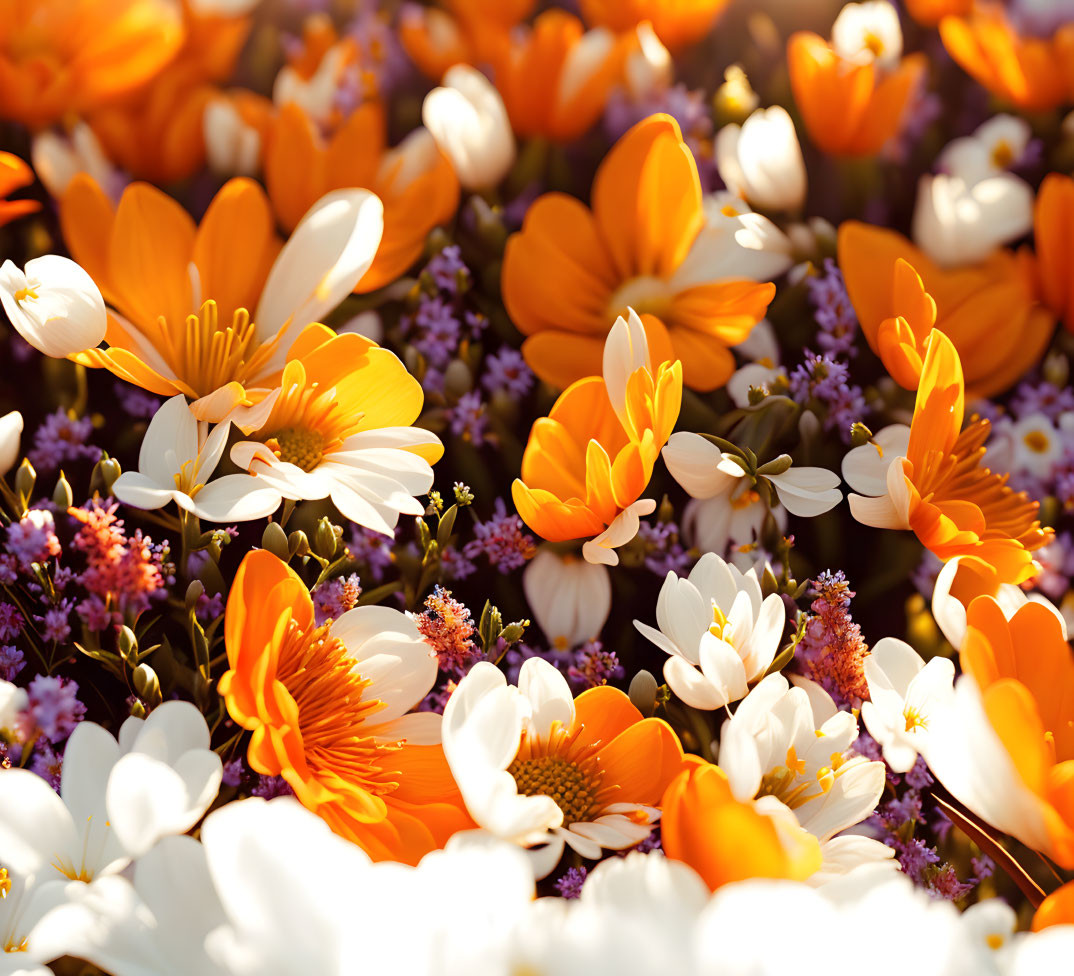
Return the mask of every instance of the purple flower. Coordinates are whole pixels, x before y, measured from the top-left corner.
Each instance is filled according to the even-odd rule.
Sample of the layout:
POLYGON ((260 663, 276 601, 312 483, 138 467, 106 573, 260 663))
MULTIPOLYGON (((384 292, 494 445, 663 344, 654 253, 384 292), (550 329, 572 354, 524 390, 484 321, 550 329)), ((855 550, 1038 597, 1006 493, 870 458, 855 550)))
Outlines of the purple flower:
POLYGON ((241 759, 235 759, 223 764, 222 785, 229 787, 236 788, 240 786, 243 778, 243 763, 241 759))
POLYGON ((55 522, 51 512, 43 509, 29 510, 18 522, 12 522, 8 527, 5 549, 16 558, 23 572, 28 572, 34 562, 42 563, 61 552, 60 544, 55 532, 55 522))
POLYGON ((804 362, 797 367, 789 378, 790 392, 795 401, 804 406, 819 408, 824 417, 824 430, 838 430, 845 444, 850 442, 852 425, 866 414, 867 408, 861 388, 849 382, 849 371, 847 365, 826 354, 816 355, 806 348, 804 362))
POLYGON ((560 895, 566 899, 575 899, 579 897, 587 875, 587 869, 583 866, 569 868, 565 874, 555 881, 555 886, 560 895))
POLYGON ((337 619, 344 613, 354 608, 362 591, 358 574, 353 573, 346 577, 336 577, 316 587, 312 594, 314 604, 316 625, 321 626, 328 621, 337 619))
POLYGON ((441 567, 447 579, 454 580, 464 580, 476 571, 476 566, 463 552, 453 546, 447 545, 441 553, 441 567))
POLYGON ((276 797, 293 795, 293 790, 290 786, 282 777, 261 775, 257 783, 251 791, 252 795, 267 799, 271 799, 276 797))
POLYGON ((648 545, 644 563, 645 567, 663 579, 670 570, 682 574, 695 560, 681 544, 681 534, 678 526, 674 521, 658 522, 644 522, 640 524, 638 536, 648 545))
POLYGON ((74 601, 64 600, 59 604, 47 610, 44 615, 35 618, 41 626, 41 635, 47 641, 62 643, 70 637, 70 627, 68 623, 68 617, 74 601))
POLYGON ((425 269, 431 276, 433 281, 440 290, 454 296, 469 286, 471 276, 469 270, 461 258, 461 251, 458 245, 449 245, 432 258, 427 264, 425 269))
POLYGON ((86 708, 77 698, 78 686, 76 682, 56 676, 47 676, 38 674, 26 688, 28 696, 27 713, 35 729, 50 742, 57 742, 67 738, 85 715, 86 708))
POLYGON ((25 661, 23 652, 12 645, 0 645, 0 679, 11 682, 24 667, 25 661))
POLYGON ((614 651, 604 649, 601 641, 592 639, 574 652, 574 662, 568 667, 567 676, 583 689, 604 685, 610 680, 624 677, 625 672, 614 651))
POLYGON ((439 296, 422 296, 418 309, 410 321, 407 331, 413 335, 412 343, 432 367, 441 370, 448 364, 458 348, 461 337, 461 325, 452 306, 439 296))
POLYGON ((493 516, 488 520, 475 525, 475 539, 465 545, 463 555, 471 561, 482 554, 487 556, 490 564, 497 567, 502 575, 522 566, 536 551, 534 537, 523 531, 524 527, 520 517, 515 513, 508 514, 503 498, 497 498, 494 505, 493 516))
POLYGON ((114 393, 122 409, 132 417, 136 419, 151 419, 159 408, 161 404, 161 400, 136 387, 131 386, 122 382, 115 382, 114 387, 114 393))
POLYGON ((1010 410, 1016 421, 1036 414, 1042 414, 1054 422, 1064 414, 1074 412, 1074 389, 1068 386, 1059 387, 1039 377, 1020 383, 1010 401, 1010 410))
POLYGON ((0 602, 0 641, 13 639, 19 634, 24 624, 24 619, 16 607, 10 603, 0 602))
POLYGON ((534 383, 534 375, 525 362, 520 351, 505 346, 499 353, 490 355, 485 360, 486 373, 482 381, 487 390, 493 393, 503 392, 513 399, 517 400, 529 393, 534 383))
POLYGON ((858 321, 846 290, 842 273, 833 260, 829 258, 824 262, 825 274, 808 278, 807 283, 810 298, 816 308, 815 317, 820 328, 815 341, 824 353, 852 356, 856 354, 854 343, 858 328, 858 321))
POLYGON ((85 443, 93 428, 92 421, 87 417, 79 419, 72 418, 61 408, 47 418, 36 430, 34 436, 34 447, 28 455, 33 465, 40 471, 55 470, 62 462, 83 459, 98 461, 101 455, 100 448, 85 443))
POLYGON ((485 432, 488 421, 485 406, 479 393, 475 390, 461 395, 454 407, 449 410, 451 431, 455 436, 481 447, 485 440, 485 432))
POLYGON ((63 759, 62 753, 55 752, 47 742, 41 742, 35 751, 30 767, 31 771, 45 780, 55 792, 59 793, 61 783, 63 759))

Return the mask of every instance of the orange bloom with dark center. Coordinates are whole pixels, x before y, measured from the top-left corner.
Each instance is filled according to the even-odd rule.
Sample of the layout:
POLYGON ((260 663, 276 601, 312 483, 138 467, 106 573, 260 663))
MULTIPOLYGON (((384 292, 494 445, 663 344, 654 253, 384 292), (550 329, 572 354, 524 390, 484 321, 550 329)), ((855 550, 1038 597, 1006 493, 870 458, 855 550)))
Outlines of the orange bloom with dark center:
MULTIPOLYGON (((891 370, 897 357, 914 350, 920 359, 932 326, 941 330, 957 348, 970 398, 987 397, 1006 390, 1040 360, 1054 330, 1054 317, 1039 303, 1028 266, 1008 250, 998 250, 979 265, 949 269, 941 268, 903 236, 892 230, 848 220, 839 227, 838 256, 847 290, 869 344, 891 370), (893 321, 900 317, 904 319, 902 327, 893 321), (900 260, 911 267, 900 270, 900 260)), ((892 376, 909 389, 917 386, 909 371, 895 364, 892 376)), ((912 355, 904 363, 913 372, 912 355)))
POLYGON ((1063 24, 1049 39, 1020 36, 999 5, 979 4, 965 16, 944 18, 940 24, 940 35, 949 54, 973 78, 996 95, 1012 102, 1022 109, 1032 111, 1049 110, 1074 100, 1074 23, 1063 24))
POLYGON ((110 159, 135 178, 163 184, 189 178, 205 164, 204 109, 218 91, 217 84, 229 78, 249 31, 249 18, 195 14, 188 1, 184 6, 185 42, 165 71, 118 102, 91 113, 88 121, 110 159))
POLYGON ((644 316, 653 362, 681 359, 685 385, 704 392, 721 387, 733 373, 736 363, 729 347, 744 340, 764 314, 775 293, 774 284, 722 278, 719 255, 708 253, 698 237, 705 224, 697 166, 674 118, 656 114, 626 132, 601 163, 592 188, 592 209, 562 193, 543 194, 528 210, 521 230, 507 242, 501 282, 506 309, 519 330, 528 336, 521 349, 528 363, 543 380, 560 387, 600 372, 605 338, 614 321, 631 307, 644 316))
POLYGON ((331 190, 357 186, 374 192, 384 204, 384 234, 372 266, 359 283, 358 291, 372 291, 395 280, 419 258, 429 231, 452 217, 458 205, 459 185, 450 161, 440 152, 427 130, 418 129, 396 148, 387 147, 387 122, 382 105, 366 101, 354 111, 331 137, 324 137, 300 106, 290 102, 282 108, 271 130, 264 162, 267 190, 280 224, 292 230, 311 205, 331 190))
POLYGON ((28 164, 16 155, 6 152, 0 152, 0 226, 39 210, 41 206, 40 202, 33 200, 7 200, 10 194, 33 183, 34 173, 28 164))
POLYGON ((963 669, 978 683, 986 716, 1007 751, 1022 782, 1034 796, 1048 842, 1042 851, 1066 869, 1074 868, 1074 660, 1060 619, 1051 609, 1029 601, 1008 620, 997 602, 989 597, 979 597, 970 604, 967 615, 967 634, 959 655, 963 669))
POLYGON ((649 21, 658 37, 668 48, 675 49, 695 42, 707 35, 729 4, 729 0, 581 0, 580 6, 583 17, 592 25, 606 27, 619 32, 631 31, 644 21, 649 21))
POLYGON ((825 152, 839 156, 874 156, 901 130, 911 96, 923 79, 927 64, 925 55, 917 53, 904 57, 897 68, 885 74, 880 72, 874 62, 857 64, 840 57, 824 39, 813 32, 796 32, 789 40, 787 53, 793 93, 812 141, 825 152))
POLYGON ((324 819, 335 832, 359 844, 376 860, 388 859, 416 863, 425 853, 443 845, 454 831, 473 825, 460 806, 457 791, 439 744, 439 717, 433 713, 406 714, 431 688, 438 672, 435 657, 405 614, 380 606, 356 608, 327 625, 316 626, 309 591, 293 571, 269 552, 255 549, 241 563, 228 602, 224 628, 230 670, 220 678, 219 690, 233 719, 252 734, 248 751, 250 767, 261 774, 283 776, 301 803, 324 819))
POLYGON ((726 775, 718 766, 696 760, 669 785, 660 803, 662 811, 661 836, 664 852, 670 858, 684 862, 698 872, 713 891, 725 884, 752 878, 781 878, 803 880, 820 868, 822 859, 818 840, 799 826, 789 809, 781 819, 762 813, 754 803, 742 802, 734 797, 726 775))
POLYGON ((1074 178, 1058 173, 1050 173, 1044 179, 1036 200, 1034 212, 1034 228, 1036 259, 1035 266, 1039 290, 1044 302, 1055 315, 1061 318, 1066 329, 1074 333, 1074 229, 1074 178))
POLYGON ((502 47, 493 61, 495 84, 503 99, 514 131, 519 137, 541 137, 560 143, 571 142, 591 128, 604 110, 609 94, 621 75, 623 49, 614 37, 606 32, 586 32, 579 19, 563 10, 551 9, 538 16, 531 28, 520 28, 511 34, 510 42, 502 47))
POLYGON ((0 0, 0 118, 19 122, 40 129, 67 115, 86 114, 120 97, 157 75, 174 57, 184 41, 184 28, 176 6, 162 0, 0 0))

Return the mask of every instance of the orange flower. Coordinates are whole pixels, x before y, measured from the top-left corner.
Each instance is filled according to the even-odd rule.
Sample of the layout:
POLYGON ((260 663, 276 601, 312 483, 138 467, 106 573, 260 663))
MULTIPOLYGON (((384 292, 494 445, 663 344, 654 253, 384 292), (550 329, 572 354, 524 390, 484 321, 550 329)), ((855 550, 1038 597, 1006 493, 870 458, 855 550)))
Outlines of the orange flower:
POLYGON ((843 462, 844 479, 863 495, 849 495, 852 513, 860 522, 878 527, 911 529, 928 549, 945 562, 956 556, 973 556, 993 569, 999 582, 1020 584, 1032 578, 1039 569, 1030 553, 1048 542, 1053 534, 1035 519, 1039 505, 1006 486, 1007 476, 995 474, 981 464, 991 424, 975 417, 964 431, 964 384, 958 354, 948 337, 934 328, 928 342, 911 427, 888 427, 878 433, 876 442, 849 451, 843 462))
POLYGON ((174 56, 184 41, 183 23, 174 4, 163 0, 13 0, 0 0, 0 117, 41 129, 66 115, 85 114, 121 96, 155 76, 174 56))
POLYGON ((884 74, 879 71, 875 62, 857 63, 841 58, 825 40, 811 32, 796 32, 788 41, 788 60, 793 94, 813 142, 825 152, 839 156, 874 156, 899 132, 912 94, 923 79, 927 64, 925 56, 919 53, 904 56, 896 69, 884 74))
POLYGON ((995 94, 1011 101, 1021 108, 1032 111, 1053 109, 1074 99, 1074 23, 1062 25, 1050 39, 1022 37, 1009 22, 1000 6, 980 3, 968 15, 945 17, 940 24, 940 35, 949 54, 972 77, 995 94))
POLYGON ((497 61, 509 43, 509 32, 532 12, 536 0, 444 0, 445 10, 434 7, 405 7, 401 15, 398 30, 400 41, 408 55, 425 75, 439 82, 447 69, 458 63, 480 65, 497 61))
POLYGON ((1031 928, 1033 932, 1038 932, 1045 928, 1055 925, 1074 925, 1074 881, 1066 883, 1046 897, 1037 909, 1034 915, 1031 928))
POLYGON ((6 198, 17 190, 32 184, 34 180, 34 173, 26 162, 16 155, 6 152, 0 152, 0 226, 39 210, 42 205, 37 201, 28 199, 11 201, 6 198))
POLYGON ((86 350, 72 357, 83 365, 106 368, 122 379, 166 397, 181 393, 196 400, 200 419, 219 420, 236 405, 249 402, 247 391, 269 389, 278 383, 288 351, 300 332, 337 305, 369 266, 379 240, 380 203, 362 190, 330 199, 311 213, 281 252, 267 197, 257 184, 247 179, 230 180, 217 194, 198 227, 176 201, 148 184, 130 184, 116 208, 92 179, 79 174, 61 198, 61 221, 68 248, 97 284, 112 310, 105 339, 108 348, 86 350))
POLYGON ((656 114, 635 126, 618 141, 599 167, 593 186, 591 210, 575 199, 559 193, 544 194, 528 210, 521 231, 509 239, 504 258, 502 284, 505 306, 518 329, 529 337, 521 348, 528 363, 542 379, 559 387, 600 372, 601 354, 609 326, 630 307, 644 315, 655 361, 676 358, 682 360, 685 383, 694 389, 708 392, 723 385, 736 367, 729 347, 744 340, 764 314, 775 293, 774 284, 726 279, 718 252, 710 253, 705 235, 700 186, 696 165, 674 118, 656 114))
POLYGON ((668 47, 674 49, 696 42, 708 33, 729 4, 729 0, 580 0, 581 13, 588 23, 609 28, 618 32, 631 31, 644 21, 649 21, 661 41, 668 47))
POLYGON ((590 129, 603 112, 608 97, 622 70, 622 48, 608 31, 586 31, 579 19, 563 10, 551 9, 538 16, 531 28, 519 28, 511 36, 511 43, 493 63, 495 84, 502 96, 515 133, 521 137, 542 137, 560 143, 571 142, 590 129))
POLYGON ((249 18, 198 15, 187 2, 184 6, 185 43, 164 72, 117 103, 92 112, 87 119, 110 159, 134 177, 158 183, 170 183, 189 178, 205 164, 205 150, 203 115, 206 107, 217 91, 216 84, 230 76, 249 31, 249 18))
POLYGON ((651 366, 642 322, 631 310, 629 326, 620 318, 609 336, 604 374, 577 381, 559 396, 548 417, 535 421, 523 456, 520 479, 513 482, 512 497, 520 516, 532 530, 550 542, 595 537, 583 546, 583 554, 589 562, 618 563, 613 549, 631 540, 638 530, 638 517, 653 512, 656 503, 650 499, 638 500, 648 483, 658 456, 673 428, 681 406, 682 364, 663 362, 655 372, 651 366))
POLYGON ((848 220, 839 227, 838 255, 849 295, 868 341, 897 381, 908 388, 917 386, 907 370, 914 362, 912 354, 900 367, 897 360, 915 348, 919 357, 933 323, 951 339, 961 359, 970 398, 987 397, 1005 390, 1039 361, 1050 339, 1055 322, 1047 309, 1038 304, 1028 270, 1010 251, 999 250, 979 265, 944 270, 896 231, 848 220), (935 303, 935 321, 931 323, 928 297, 935 303), (901 315, 905 322, 900 326, 893 321, 901 315), (911 266, 900 270, 900 260, 911 266))
POLYGON ((904 0, 908 13, 919 23, 926 26, 936 26, 945 16, 968 14, 972 9, 974 0, 904 0))
POLYGON ((334 188, 363 187, 375 193, 385 206, 384 237, 373 264, 356 289, 369 292, 395 280, 420 257, 429 230, 452 217, 458 205, 459 185, 449 160, 438 150, 430 134, 421 127, 395 148, 387 149, 387 122, 381 104, 365 101, 327 140, 297 103, 283 106, 271 130, 264 164, 267 189, 279 222, 290 230, 315 201, 334 188))
POLYGON ((1050 173, 1044 179, 1036 200, 1034 212, 1034 227, 1036 258, 1035 267, 1040 295, 1054 314, 1062 319, 1067 330, 1074 333, 1074 242, 1069 231, 1074 224, 1074 178, 1057 173, 1050 173))
POLYGON ((787 810, 787 816, 767 815, 753 803, 741 802, 734 797, 726 775, 718 766, 697 761, 673 780, 662 798, 661 838, 665 854, 672 859, 683 861, 699 873, 713 891, 725 884, 752 878, 783 878, 802 881, 821 867, 822 859, 819 843, 815 837, 797 824, 793 813, 787 810))
POLYGON ((443 845, 453 832, 470 826, 440 746, 440 717, 434 713, 407 714, 433 686, 438 670, 436 658, 408 616, 389 607, 357 607, 324 626, 315 626, 313 604, 305 584, 286 564, 265 550, 255 550, 243 559, 230 592, 225 617, 225 638, 229 667, 217 686, 230 714, 241 727, 252 732, 247 758, 255 772, 284 777, 301 803, 324 819, 336 833, 359 844, 376 860, 399 860, 414 864, 427 852, 443 845))
MULTIPOLYGON (((960 653, 962 669, 974 679, 980 691, 984 711, 1017 772, 1021 790, 1028 790, 1044 833, 1036 838, 1027 830, 1019 839, 1042 851, 1065 868, 1074 868, 1074 694, 1074 660, 1059 617, 1046 607, 1029 601, 1008 620, 997 602, 989 597, 979 597, 972 602, 967 613, 967 635, 960 653)), ((1017 835, 1009 825, 996 825, 1017 835)))

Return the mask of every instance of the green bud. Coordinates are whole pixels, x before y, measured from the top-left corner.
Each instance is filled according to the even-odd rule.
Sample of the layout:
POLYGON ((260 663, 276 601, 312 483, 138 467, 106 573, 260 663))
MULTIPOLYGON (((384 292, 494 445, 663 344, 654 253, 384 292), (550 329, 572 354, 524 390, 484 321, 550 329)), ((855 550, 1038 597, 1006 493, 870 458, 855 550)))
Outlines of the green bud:
POLYGON ((434 490, 429 493, 429 498, 430 506, 434 512, 438 514, 443 512, 444 506, 443 499, 440 492, 434 490))
POLYGON ((764 476, 780 475, 784 473, 792 467, 792 459, 788 454, 783 454, 774 459, 757 468, 757 475, 764 476))
POLYGON ((132 679, 134 687, 140 697, 151 703, 155 703, 161 700, 159 681, 155 672, 149 665, 143 663, 138 665, 132 672, 132 679))
POLYGON ((457 504, 461 507, 465 507, 469 505, 473 502, 475 497, 470 488, 465 484, 461 482, 455 482, 454 487, 454 494, 457 504))
POLYGON ((342 533, 341 528, 337 535, 337 527, 326 517, 322 517, 317 524, 314 537, 314 551, 323 558, 331 560, 334 556, 338 547, 339 539, 342 533))
POLYGON ((473 375, 469 367, 461 360, 456 358, 449 363, 444 372, 443 388, 445 395, 454 400, 469 392, 473 389, 474 381, 473 375))
POLYGON ((52 496, 53 503, 60 509, 65 511, 73 505, 73 491, 62 470, 61 471, 52 496))
POLYGON ((121 473, 121 465, 113 458, 103 458, 98 461, 93 470, 90 481, 90 493, 97 492, 104 497, 111 496, 113 486, 121 473))
POLYGON ((529 627, 531 622, 527 619, 513 622, 504 627, 499 636, 506 644, 513 644, 520 640, 524 634, 526 628, 529 627))
POLYGON ((121 626, 118 638, 118 645, 121 655, 124 659, 128 659, 137 654, 138 646, 138 642, 136 636, 132 630, 126 626, 121 626))
POLYGON ((725 81, 716 91, 712 98, 713 108, 720 125, 731 123, 741 124, 759 106, 759 98, 752 88, 746 74, 740 65, 732 64, 724 73, 725 81))
POLYGON ((658 684, 654 676, 648 671, 643 669, 636 674, 630 683, 628 693, 631 703, 646 717, 651 716, 655 710, 658 684))
POLYGON ((16 492, 24 504, 32 497, 36 480, 36 471, 28 458, 24 458, 21 463, 15 475, 14 483, 16 492))
POLYGON ((301 530, 295 530, 287 537, 289 559, 295 556, 304 557, 310 553, 310 548, 308 538, 305 532, 301 530))
POLYGON ((864 424, 860 422, 856 422, 852 425, 851 432, 851 447, 857 447, 862 446, 872 441, 874 435, 870 429, 864 424))
POLYGON ((130 709, 130 715, 135 718, 144 719, 147 715, 146 709, 143 703, 140 700, 136 699, 131 702, 130 709))
POLYGON ((285 562, 290 558, 287 535, 278 522, 271 522, 265 528, 262 538, 262 547, 272 553, 285 562))
POLYGON ((205 593, 205 587, 201 580, 195 579, 188 585, 185 596, 185 607, 188 612, 193 612, 196 606, 198 599, 205 593))

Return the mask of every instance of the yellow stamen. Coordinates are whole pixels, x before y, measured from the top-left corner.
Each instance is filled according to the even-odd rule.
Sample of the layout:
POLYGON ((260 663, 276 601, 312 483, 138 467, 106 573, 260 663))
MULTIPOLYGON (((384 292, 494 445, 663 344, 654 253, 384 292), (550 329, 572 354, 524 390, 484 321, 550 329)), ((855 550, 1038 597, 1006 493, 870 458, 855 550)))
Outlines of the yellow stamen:
POLYGON ((28 298, 34 300, 38 299, 39 297, 35 290, 32 287, 28 286, 15 291, 14 298, 17 303, 20 303, 24 301, 28 298))
POLYGON ((927 728, 927 721, 924 715, 918 709, 908 706, 903 710, 903 715, 905 719, 905 732, 911 732, 919 728, 927 728))
POLYGON ((7 898, 12 888, 12 883, 8 872, 6 868, 0 868, 0 900, 7 898))

